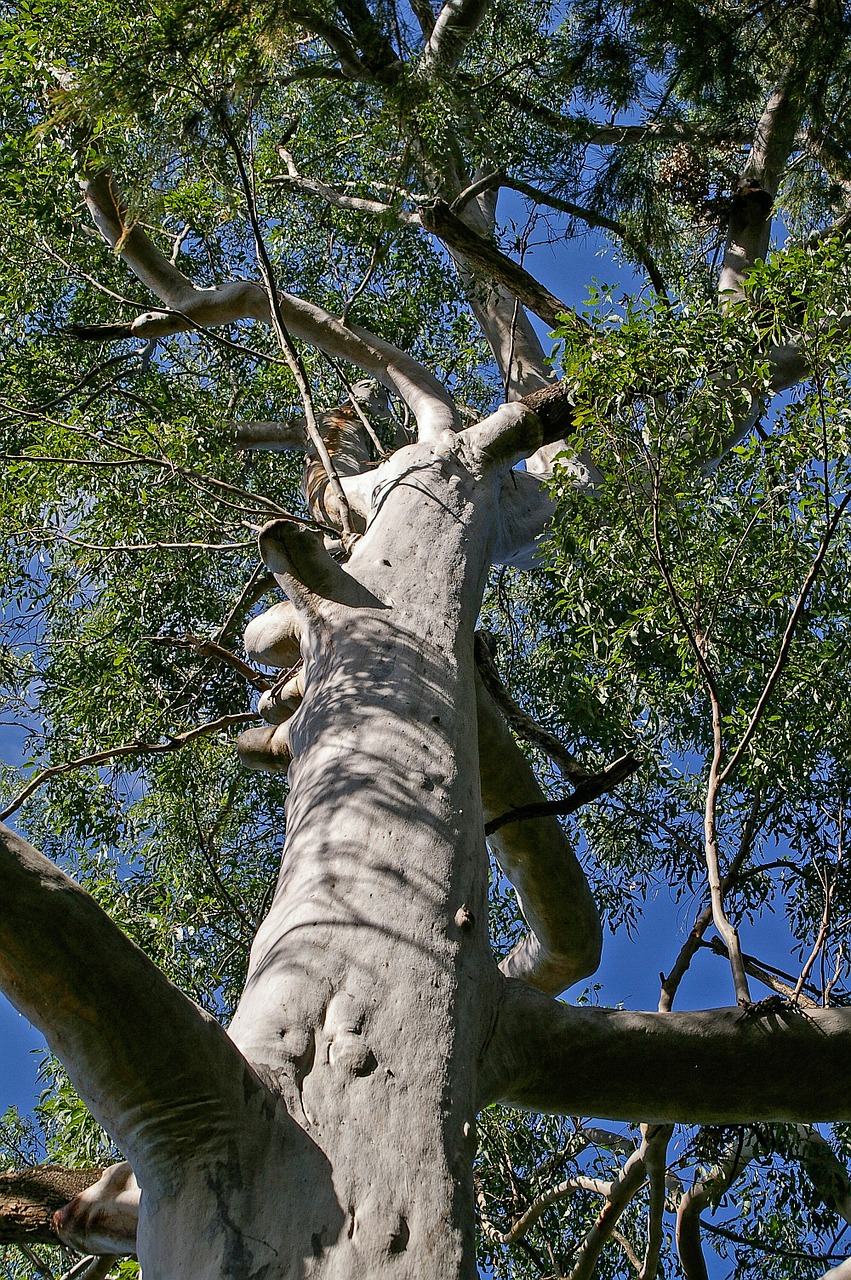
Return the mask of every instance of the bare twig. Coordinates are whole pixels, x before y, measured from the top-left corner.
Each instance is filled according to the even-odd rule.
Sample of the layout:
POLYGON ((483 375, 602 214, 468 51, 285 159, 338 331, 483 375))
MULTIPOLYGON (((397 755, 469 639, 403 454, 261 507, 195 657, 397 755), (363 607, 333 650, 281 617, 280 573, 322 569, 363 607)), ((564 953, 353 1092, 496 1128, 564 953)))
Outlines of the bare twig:
POLYGON ((509 823, 551 816, 566 816, 605 794, 634 773, 640 767, 641 761, 632 752, 628 752, 598 774, 590 776, 576 786, 572 794, 564 800, 549 801, 522 806, 496 817, 485 825, 485 834, 489 836, 509 823))

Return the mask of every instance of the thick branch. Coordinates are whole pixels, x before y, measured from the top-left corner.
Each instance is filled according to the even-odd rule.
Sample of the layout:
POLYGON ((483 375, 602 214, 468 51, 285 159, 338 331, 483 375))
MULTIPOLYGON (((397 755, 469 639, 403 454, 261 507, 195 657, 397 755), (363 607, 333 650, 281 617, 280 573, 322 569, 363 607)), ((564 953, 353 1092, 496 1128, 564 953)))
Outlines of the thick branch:
POLYGON ((810 2, 800 24, 799 47, 788 68, 781 84, 769 97, 762 115, 756 126, 752 146, 733 200, 722 268, 718 287, 722 303, 744 298, 743 281, 758 259, 765 258, 769 247, 773 207, 783 170, 796 138, 804 108, 801 90, 807 75, 807 61, 816 5, 810 2))
POLYGON ((57 1244, 58 1240, 53 1226, 53 1214, 80 1192, 97 1182, 103 1172, 103 1168, 70 1169, 54 1165, 42 1165, 0 1173, 0 1244, 38 1243, 57 1244))
POLYGON ((539 1110, 633 1120, 705 1123, 736 1123, 763 1120, 792 1121, 845 1119, 851 1115, 851 1082, 846 1067, 851 1044, 851 1010, 816 1010, 806 1013, 756 1007, 664 1014, 570 1007, 547 999, 521 983, 509 983, 488 1060, 484 1091, 486 1096, 539 1110))
MULTIPOLYGON (((549 816, 512 824, 488 839, 505 875, 515 888, 524 918, 531 931, 501 964, 502 971, 511 977, 519 977, 552 995, 593 972, 599 964, 602 936, 598 913, 584 873, 556 817, 549 816)), ((485 821, 504 810, 506 804, 519 808, 540 805, 544 798, 532 768, 512 738, 511 732, 481 682, 477 679, 477 710, 482 798, 485 821)))
POLYGON ((180 992, 118 928, 87 893, 13 831, 0 826, 0 985, 15 1007, 43 1032, 51 1048, 61 1059, 82 1098, 131 1161, 142 1185, 171 1177, 184 1160, 197 1158, 206 1143, 219 1145, 237 1128, 253 1098, 259 1108, 266 1092, 221 1027, 180 992))
POLYGON ((490 8, 490 0, 446 0, 435 22, 421 59, 421 68, 428 73, 436 68, 443 72, 454 70, 460 62, 468 45, 490 8))

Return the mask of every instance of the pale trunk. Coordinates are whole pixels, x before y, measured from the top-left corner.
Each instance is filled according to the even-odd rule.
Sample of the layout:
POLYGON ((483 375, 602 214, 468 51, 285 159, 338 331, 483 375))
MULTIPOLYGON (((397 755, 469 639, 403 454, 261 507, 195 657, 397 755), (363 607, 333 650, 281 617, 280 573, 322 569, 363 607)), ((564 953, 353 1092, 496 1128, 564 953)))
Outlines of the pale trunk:
MULTIPOLYGON (((487 941, 486 863, 477 756, 473 634, 496 524, 499 471, 450 433, 435 446, 413 446, 394 455, 375 519, 343 570, 318 584, 297 539, 281 549, 281 574, 302 617, 306 695, 289 731, 294 752, 284 861, 272 907, 254 942, 248 980, 230 1033, 308 1137, 308 1142, 280 1150, 274 1269, 268 1275, 325 1277, 388 1276, 440 1280, 476 1275, 471 1184, 478 1060, 494 1023, 500 983, 487 941)), ((211 1275, 210 1260, 191 1274, 211 1275)))

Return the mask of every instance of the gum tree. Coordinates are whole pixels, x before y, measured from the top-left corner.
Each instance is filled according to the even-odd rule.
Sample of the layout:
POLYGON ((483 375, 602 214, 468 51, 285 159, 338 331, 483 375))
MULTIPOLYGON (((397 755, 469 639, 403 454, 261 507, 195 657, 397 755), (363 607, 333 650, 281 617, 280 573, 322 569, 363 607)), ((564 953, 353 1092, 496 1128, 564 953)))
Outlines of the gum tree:
POLYGON ((668 1210, 686 1276, 705 1276, 699 1213, 770 1158, 806 1175, 819 1227, 849 1213, 846 1167, 815 1122, 849 1120, 843 837, 849 730, 842 696, 847 436, 845 9, 819 2, 745 15, 737 4, 517 7, 451 0, 446 5, 151 9, 21 9, 7 26, 9 345, 4 425, 9 541, 7 684, 42 767, 26 782, 7 776, 7 809, 90 893, 9 827, 0 853, 0 982, 35 1025, 123 1161, 100 1179, 106 1149, 59 1072, 46 1111, 51 1142, 71 1114, 84 1169, 42 1167, 4 1174, 1 1237, 25 1246, 57 1239, 87 1254, 90 1278, 136 1253, 147 1277, 475 1276, 475 1202, 490 1262, 534 1275, 658 1274, 668 1210), (634 922, 630 893, 656 877, 705 897, 686 942, 665 961, 658 1012, 630 1012, 553 999, 597 969, 603 927, 634 922), (576 314, 522 262, 537 229, 569 246, 581 226, 606 232, 639 274, 635 299, 576 314), (679 982, 711 932, 731 967, 733 1008, 673 1012, 679 982), (804 952, 793 974, 745 950, 738 923, 782 900, 804 952), (488 930, 488 845, 523 914, 488 930), (582 1119, 545 1125, 492 1104, 563 1117, 596 1117, 641 1125, 635 1141, 582 1119), (766 264, 779 210, 810 237, 766 264), (685 1155, 668 1152, 674 1123, 705 1126, 685 1155), (531 317, 560 336, 557 377, 531 317), (517 739, 557 770, 543 787, 517 739), (554 1145, 543 1165, 529 1147, 533 1127, 554 1145), (39 739, 29 703, 38 693, 47 727, 39 739), (549 703, 552 733, 528 713, 549 703))

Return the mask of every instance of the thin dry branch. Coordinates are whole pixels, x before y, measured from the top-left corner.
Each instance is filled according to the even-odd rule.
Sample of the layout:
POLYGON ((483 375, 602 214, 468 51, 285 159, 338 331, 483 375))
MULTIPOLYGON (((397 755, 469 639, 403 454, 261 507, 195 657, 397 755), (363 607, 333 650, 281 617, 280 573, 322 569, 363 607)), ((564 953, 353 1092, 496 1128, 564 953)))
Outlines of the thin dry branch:
POLYGON ((590 776, 576 786, 572 794, 564 800, 549 801, 521 806, 514 810, 506 812, 486 823, 485 832, 488 837, 510 823, 552 816, 566 816, 610 791, 616 786, 637 771, 642 761, 629 751, 598 774, 590 776))
POLYGON ((528 183, 506 176, 501 179, 500 184, 521 194, 538 204, 542 204, 585 222, 589 226, 610 232, 619 239, 645 270, 654 288, 661 298, 667 300, 668 296, 664 279, 647 246, 622 223, 585 206, 574 203, 552 193, 546 192, 528 183))
POLYGON ((345 542, 349 544, 355 535, 350 507, 332 459, 318 426, 311 388, 305 367, 285 323, 277 284, 260 223, 253 186, 247 170, 241 148, 226 118, 221 116, 220 125, 234 157, 254 237, 257 258, 269 302, 273 330, 298 388, 305 415, 305 429, 315 452, 326 473, 329 487, 334 497, 345 542))
POLYGON ((475 659, 482 682, 517 737, 538 747, 556 764, 562 774, 577 782, 585 781, 592 775, 562 744, 557 737, 541 727, 516 703, 502 682, 494 660, 493 639, 487 632, 480 631, 475 634, 475 659))
POLYGON ((0 820, 5 820, 17 811, 24 802, 38 789, 50 780, 81 768, 109 763, 115 760, 140 755, 161 754, 173 752, 204 736, 259 719, 256 713, 238 713, 220 717, 173 736, 161 743, 151 743, 135 740, 72 759, 57 765, 47 767, 35 775, 4 809, 0 810, 0 820))
MULTIPOLYGON (((742 962, 746 973, 755 978, 785 1000, 803 1009, 817 1008, 819 1003, 801 990, 796 992, 795 986, 754 957, 742 952, 742 962)), ((722 940, 717 938, 708 943, 700 944, 716 954, 729 960, 729 955, 722 940)))

